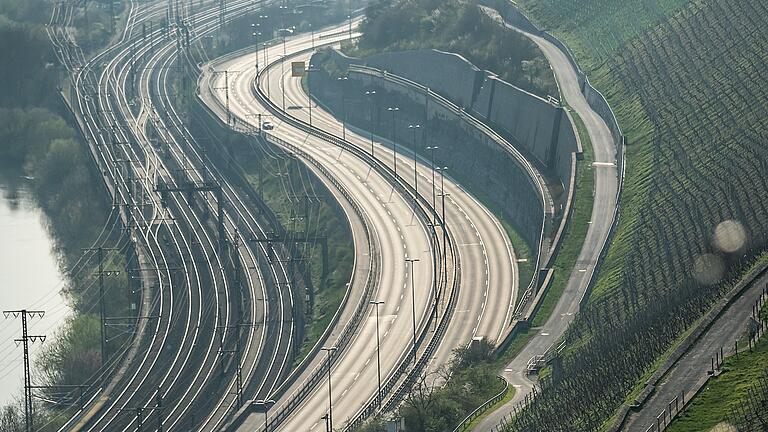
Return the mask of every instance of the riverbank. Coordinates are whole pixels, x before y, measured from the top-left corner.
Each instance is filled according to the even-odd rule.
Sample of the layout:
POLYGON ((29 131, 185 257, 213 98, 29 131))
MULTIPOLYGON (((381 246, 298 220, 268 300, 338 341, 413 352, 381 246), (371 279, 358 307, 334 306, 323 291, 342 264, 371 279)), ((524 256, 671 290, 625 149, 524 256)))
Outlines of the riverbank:
MULTIPOLYGON (((4 309, 43 309, 46 317, 30 319, 30 334, 47 335, 47 342, 32 344, 32 384, 46 388, 35 389, 35 430, 54 430, 68 414, 73 400, 63 386, 83 384, 101 365, 98 307, 100 299, 93 275, 98 263, 93 253, 84 253, 83 248, 102 245, 118 245, 121 234, 85 145, 77 133, 66 121, 57 96, 60 70, 53 66, 58 62, 44 27, 50 21, 52 4, 41 0, 0 0, 0 59, 0 112, 0 150, 2 194, 0 198, 0 232, 4 241, 0 246, 2 297, 0 301, 4 309)), ((7 396, 1 399, 0 431, 24 430, 22 395, 21 349, 10 340, 21 335, 21 324, 17 318, 0 322, 0 336, 8 340, 0 349, 0 375, 8 375, 7 396)), ((107 42, 104 10, 95 12, 91 2, 87 40, 93 49, 107 42)), ((107 314, 126 314, 130 305, 129 290, 112 290, 105 303, 107 314)), ((125 269, 123 256, 116 253, 105 260, 112 269, 125 269)), ((123 270, 118 278, 110 278, 107 288, 127 286, 126 274, 123 270)), ((74 23, 84 20, 83 10, 75 8, 74 23)), ((124 342, 127 335, 110 342, 112 347, 124 342)), ((83 35, 76 32, 79 42, 83 35)))
MULTIPOLYGON (((37 309, 47 311, 44 318, 30 322, 30 331, 42 335, 52 335, 61 328, 63 322, 71 313, 71 308, 62 291, 66 286, 66 281, 55 250, 54 239, 48 229, 49 221, 38 205, 32 192, 30 182, 19 170, 0 169, 0 236, 3 240, 0 254, 0 303, 4 310, 26 308, 37 309)), ((13 404, 23 390, 23 351, 12 342, 21 336, 21 321, 9 317, 0 322, 0 395, 0 405, 13 404)), ((33 360, 39 357, 41 346, 33 346, 32 352, 33 360)))

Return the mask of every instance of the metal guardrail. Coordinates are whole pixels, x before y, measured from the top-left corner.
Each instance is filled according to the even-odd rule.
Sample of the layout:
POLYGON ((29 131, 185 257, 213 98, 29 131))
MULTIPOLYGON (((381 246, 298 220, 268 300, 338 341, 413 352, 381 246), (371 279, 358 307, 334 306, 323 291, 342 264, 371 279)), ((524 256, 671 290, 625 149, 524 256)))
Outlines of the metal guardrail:
POLYGON ((501 376, 497 376, 504 384, 503 390, 474 410, 462 420, 460 424, 452 432, 461 432, 466 431, 473 421, 482 415, 495 404, 505 398, 509 390, 509 383, 501 376))
MULTIPOLYGON (((371 401, 365 410, 358 415, 348 426, 346 430, 349 431, 362 425, 365 419, 378 412, 385 412, 393 410, 399 403, 420 376, 437 349, 439 343, 446 331, 455 307, 455 302, 460 287, 461 269, 458 263, 458 257, 452 239, 448 237, 455 270, 453 287, 448 305, 432 338, 414 367, 408 371, 408 362, 403 362, 394 376, 408 374, 381 409, 379 409, 374 405, 375 401, 371 401)), ((386 395, 398 381, 394 379, 389 381, 385 390, 386 395)), ((427 334, 425 331, 420 337, 418 344, 421 345, 427 334)), ((430 327, 428 322, 426 327, 430 327)))
MULTIPOLYGON (((586 289, 582 295, 579 303, 581 308, 587 304, 592 290, 597 281, 599 270, 607 257, 609 246, 616 234, 621 211, 622 197, 622 191, 626 173, 626 139, 617 120, 616 116, 603 94, 592 86, 586 74, 582 71, 570 49, 561 41, 550 33, 540 29, 520 10, 516 2, 512 1, 504 5, 517 15, 519 19, 517 23, 507 21, 503 12, 498 9, 498 4, 493 4, 487 0, 481 0, 481 4, 494 10, 499 13, 505 23, 522 31, 538 35, 558 47, 565 55, 578 76, 581 92, 585 97, 590 108, 604 120, 610 131, 616 148, 615 158, 618 172, 618 181, 616 197, 616 201, 608 234, 600 246, 600 253, 589 277, 586 289), (608 114, 588 97, 588 92, 597 95, 597 100, 608 110, 608 114)), ((560 351, 560 345, 553 354, 554 343, 544 354, 549 359, 560 351)))
MULTIPOLYGON (((349 142, 285 114, 263 94, 257 84, 260 76, 276 62, 260 71, 251 89, 254 94, 268 109, 273 115, 280 116, 283 120, 308 133, 340 147, 354 154, 387 178, 399 192, 412 197, 411 201, 414 211, 424 223, 430 222, 429 215, 434 215, 438 226, 444 225, 437 212, 427 212, 425 208, 429 209, 429 201, 414 192, 416 191, 390 168, 349 142)), ((389 393, 403 374, 408 373, 408 376, 395 393, 389 404, 393 403, 417 377, 419 371, 425 367, 445 331, 457 297, 460 268, 456 251, 451 237, 447 235, 453 260, 454 281, 449 302, 431 342, 426 348, 415 368, 408 371, 407 352, 403 353, 400 360, 401 367, 387 379, 383 394, 389 393)), ((317 384, 313 378, 296 394, 292 396, 287 406, 272 416, 268 426, 275 427, 287 418, 290 412, 304 400, 317 384)), ((378 409, 371 409, 374 404, 378 406, 376 395, 350 424, 360 424, 368 416, 378 409)), ((270 134, 264 133, 265 137, 273 142, 286 144, 303 157, 308 155, 300 149, 270 134)), ((421 330, 417 345, 422 345, 433 319, 432 314, 421 330)), ((319 382, 324 368, 320 367, 317 373, 319 382)), ((432 235, 437 238, 436 227, 431 226, 432 235)), ((294 54, 311 51, 310 48, 294 54)), ((331 357, 333 362, 338 357, 331 357)), ((334 178, 325 171, 330 178, 334 178)), ((361 312, 355 315, 362 316, 361 312)))
MULTIPOLYGON (((433 213, 424 210, 430 206, 426 199, 416 194, 412 187, 399 176, 395 176, 393 170, 351 143, 283 113, 264 95, 256 84, 258 77, 251 89, 256 97, 275 115, 303 131, 336 145, 364 160, 381 174, 389 178, 391 183, 402 193, 411 196, 413 208, 418 216, 425 224, 429 222, 429 215, 433 213)), ((295 407, 299 405, 314 387, 314 383, 310 383, 292 398, 287 407, 283 408, 270 419, 269 426, 274 427, 284 421, 295 407)), ((399 377, 407 371, 408 362, 404 359, 410 355, 405 351, 400 361, 401 365, 395 373, 387 379, 386 383, 382 388, 382 393, 387 394, 395 385, 399 377)), ((359 425, 366 418, 378 410, 378 399, 375 395, 350 425, 359 425)), ((430 343, 414 371, 426 365, 431 354, 436 348, 437 343, 430 343)), ((432 319, 431 315, 428 321, 424 326, 417 341, 417 346, 421 346, 426 338, 432 319)), ((442 335, 447 327, 446 312, 433 340, 442 335)), ((454 259, 454 272, 459 273, 459 267, 453 243, 449 241, 454 259)), ((449 309, 455 302, 455 294, 458 289, 453 289, 449 309)), ((431 229, 433 236, 438 237, 434 225, 431 229)), ((395 394, 403 394, 402 385, 395 394)), ((278 138, 265 134, 273 139, 283 141, 278 138)), ((260 71, 259 77, 268 69, 260 71)), ((443 225, 438 215, 438 222, 443 225)), ((458 281, 458 277, 454 277, 454 281, 458 281)), ((294 146, 295 150, 302 151, 294 146)))
POLYGON ((520 152, 505 139, 488 126, 452 102, 440 95, 433 92, 428 88, 414 81, 364 65, 350 65, 350 70, 363 74, 376 77, 396 83, 403 86, 413 88, 431 97, 441 105, 469 124, 485 134, 513 157, 528 174, 531 180, 536 186, 542 205, 543 212, 541 233, 540 231, 535 274, 525 291, 514 311, 513 318, 518 317, 522 314, 530 299, 534 296, 539 280, 539 268, 541 264, 541 256, 544 238, 544 228, 546 224, 546 196, 541 175, 535 170, 520 152))
MULTIPOLYGON (((294 145, 268 133, 262 132, 257 137, 283 148, 310 163, 320 171, 333 185, 349 203, 355 213, 365 226, 364 230, 371 260, 371 266, 365 286, 364 293, 353 314, 353 318, 347 323, 336 341, 335 345, 341 352, 346 347, 357 329, 363 317, 362 312, 371 297, 380 270, 379 260, 371 239, 369 224, 357 202, 341 183, 321 164, 313 157, 294 145)), ((270 397, 276 399, 282 396, 296 381, 307 365, 319 351, 322 344, 318 343, 326 339, 340 319, 343 307, 349 295, 349 289, 339 308, 316 345, 312 348, 310 352, 270 397)), ((323 379, 327 366, 323 362, 314 369, 310 378, 305 381, 300 392, 291 395, 291 400, 301 401, 323 379)), ((250 413, 247 404, 235 416, 235 420, 242 416, 246 416, 250 413)), ((219 118, 202 102, 201 107, 212 117, 219 118)), ((235 132, 252 135, 254 131, 234 128, 235 132)), ((295 408, 294 403, 289 408, 295 408)))

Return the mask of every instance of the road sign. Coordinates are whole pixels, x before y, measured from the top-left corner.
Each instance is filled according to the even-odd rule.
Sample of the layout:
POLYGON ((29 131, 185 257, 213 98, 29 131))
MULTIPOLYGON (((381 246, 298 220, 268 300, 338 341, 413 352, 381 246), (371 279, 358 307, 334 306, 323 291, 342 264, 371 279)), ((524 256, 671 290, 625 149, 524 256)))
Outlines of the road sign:
POLYGON ((305 71, 305 63, 306 62, 302 61, 291 62, 292 77, 301 77, 304 75, 305 71))

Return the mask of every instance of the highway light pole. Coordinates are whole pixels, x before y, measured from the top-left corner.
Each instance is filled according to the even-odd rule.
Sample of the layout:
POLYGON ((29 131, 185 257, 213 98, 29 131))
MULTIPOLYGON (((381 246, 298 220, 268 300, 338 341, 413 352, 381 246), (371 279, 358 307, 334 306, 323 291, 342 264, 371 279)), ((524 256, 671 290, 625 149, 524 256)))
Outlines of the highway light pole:
POLYGON ((417 164, 416 140, 416 134, 417 130, 419 130, 421 126, 418 124, 412 124, 408 127, 413 131, 412 147, 414 163, 414 179, 415 197, 419 196, 418 195, 418 185, 417 164))
POLYGON ((444 181, 445 173, 448 169, 448 167, 439 167, 435 169, 440 172, 441 182, 441 187, 440 185, 441 192, 440 196, 442 197, 442 224, 444 228, 445 222, 445 201, 444 199, 446 195, 450 195, 451 194, 446 194, 444 188, 444 181))
MULTIPOLYGON (((281 90, 281 101, 282 111, 285 112, 285 85, 283 81, 284 77, 284 65, 285 51, 282 56, 280 61, 281 67, 281 74, 279 78, 279 86, 281 90)), ((283 46, 285 40, 285 36, 283 36, 283 46)))
POLYGON ((374 97, 376 93, 375 89, 370 91, 365 91, 365 95, 369 97, 370 101, 369 110, 369 124, 371 143, 371 157, 374 157, 374 138, 373 115, 373 105, 375 101, 374 97))
MULTIPOLYGON (((278 7, 281 11, 282 21, 282 27, 279 31, 282 36, 282 40, 283 54, 280 61, 281 67, 281 74, 280 81, 282 82, 284 74, 284 60, 286 56, 286 36, 291 30, 285 27, 285 10, 288 6, 282 5, 278 7)), ((282 111, 285 112, 285 87, 284 82, 281 86, 282 92, 282 111)))
POLYGON ((450 196, 450 194, 445 192, 444 187, 444 181, 445 173, 448 169, 448 167, 443 167, 438 169, 441 175, 441 191, 440 195, 441 199, 442 215, 442 219, 441 223, 443 240, 443 250, 442 252, 444 268, 447 270, 447 261, 446 257, 447 245, 447 232, 445 214, 445 200, 446 196, 450 196))
POLYGON ((397 155, 396 132, 396 113, 401 109, 398 107, 390 107, 386 110, 392 113, 392 136, 393 156, 393 160, 394 174, 397 178, 397 155))
MULTIPOLYGON (((256 74, 259 75, 259 36, 261 36, 261 22, 256 23, 251 23, 251 27, 253 30, 253 35, 256 39, 256 74)), ((260 15, 255 18, 262 20, 269 18, 267 15, 260 15)))
POLYGON ((415 263, 420 261, 419 259, 411 258, 406 257, 405 261, 411 264, 411 277, 412 299, 412 311, 413 333, 413 361, 415 366, 417 361, 416 332, 416 316, 415 293, 414 268, 415 263))
POLYGON ((347 76, 337 78, 341 86, 342 94, 342 127, 343 137, 342 135, 343 140, 346 140, 346 121, 347 117, 346 110, 345 84, 348 80, 347 76))
POLYGON ((431 154, 430 159, 431 159, 432 181, 432 202, 433 222, 436 218, 436 212, 435 208, 436 206, 435 183, 435 162, 434 151, 438 149, 438 146, 428 146, 426 150, 429 150, 431 154))
POLYGON ((331 429, 329 423, 329 418, 328 414, 326 414, 320 417, 320 418, 325 421, 326 428, 326 432, 331 432, 331 429))
POLYGON ((430 249, 432 261, 433 268, 435 269, 435 273, 432 279, 432 286, 434 302, 433 307, 433 316, 435 319, 435 332, 437 328, 437 321, 438 309, 437 309, 439 298, 437 286, 437 270, 436 239, 436 235, 435 230, 436 224, 432 222, 428 222, 427 225, 430 229, 429 239, 430 243, 430 249))
POLYGON ((328 423, 328 430, 333 431, 332 402, 332 394, 331 371, 331 359, 332 353, 337 352, 337 347, 333 346, 334 347, 324 347, 320 349, 327 353, 328 377, 328 390, 329 408, 327 417, 328 423))
MULTIPOLYGON (((255 39, 255 68, 257 75, 259 70, 259 37, 262 33, 258 30, 260 26, 260 23, 252 23, 251 26, 253 30, 252 35, 255 39)), ((260 19, 263 16, 259 16, 260 19)))
POLYGON ((375 306, 376 318, 376 329, 377 351, 377 372, 378 384, 377 403, 380 409, 381 405, 381 375, 380 352, 380 341, 379 318, 379 305, 383 305, 385 303, 382 301, 370 301, 369 303, 375 306))
POLYGON ((443 257, 443 267, 447 270, 446 250, 447 248, 447 230, 445 216, 445 198, 451 193, 441 192, 440 197, 441 195, 442 207, 442 223, 443 245, 442 255, 443 257))
MULTIPOLYGON (((311 85, 311 73, 317 71, 317 69, 313 69, 313 65, 311 63, 306 70, 307 76, 307 95, 309 111, 309 122, 310 128, 312 125, 312 108, 311 85)), ((283 92, 284 95, 284 89, 283 92)))
POLYGON ((269 64, 269 55, 268 44, 265 42, 263 45, 264 56, 263 54, 265 67, 264 70, 266 71, 267 89, 267 94, 268 98, 271 98, 271 93, 270 68, 265 66, 270 65, 269 64))
POLYGON ((311 47, 313 51, 315 48, 315 44, 314 39, 315 39, 314 35, 315 33, 314 28, 313 28, 311 23, 307 24, 309 25, 311 32, 311 47))

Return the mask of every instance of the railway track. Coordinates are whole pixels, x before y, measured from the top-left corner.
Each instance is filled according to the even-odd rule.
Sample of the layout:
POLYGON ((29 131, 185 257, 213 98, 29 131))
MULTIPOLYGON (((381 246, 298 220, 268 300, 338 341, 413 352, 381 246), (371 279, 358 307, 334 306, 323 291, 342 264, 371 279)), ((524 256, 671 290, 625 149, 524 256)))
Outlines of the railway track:
MULTIPOLYGON (((220 379, 220 370, 239 370, 246 363, 247 379, 255 377, 261 366, 266 382, 276 382, 285 373, 293 332, 293 319, 284 319, 293 308, 288 271, 279 261, 270 266, 277 296, 264 295, 268 289, 258 271, 258 254, 266 255, 263 245, 259 247, 243 242, 234 251, 230 267, 244 264, 247 296, 233 286, 220 231, 218 235, 209 217, 220 203, 210 196, 197 197, 158 193, 158 184, 181 190, 191 182, 208 184, 215 181, 227 203, 222 225, 228 239, 236 239, 239 232, 256 235, 265 233, 235 190, 221 175, 207 171, 201 157, 193 149, 178 117, 153 122, 152 128, 167 146, 169 155, 163 155, 153 146, 146 128, 154 103, 168 109, 169 96, 151 83, 163 75, 153 74, 153 68, 167 59, 172 40, 163 40, 160 28, 141 38, 133 34, 142 23, 171 13, 162 2, 130 6, 126 27, 118 43, 88 61, 67 35, 66 27, 73 14, 72 2, 58 3, 49 29, 60 60, 72 74, 75 105, 73 110, 110 193, 121 206, 122 223, 129 226, 151 246, 151 261, 160 282, 151 308, 141 312, 158 316, 149 336, 141 338, 147 329, 138 327, 133 356, 129 356, 110 384, 101 386, 84 409, 62 429, 105 430, 126 430, 134 426, 142 409, 168 429, 213 428, 234 406, 230 394, 238 373, 220 379), (149 56, 140 78, 141 110, 134 116, 135 103, 126 95, 132 88, 137 56, 149 56), (268 321, 288 330, 279 332, 279 340, 266 356, 265 349, 268 321), (222 350, 239 343, 244 338, 243 360, 220 360, 222 350), (201 421, 189 413, 209 403, 212 394, 219 394, 210 415, 201 421), (99 65, 102 69, 97 82, 92 74, 99 65), (244 298, 254 299, 261 293, 262 305, 244 298), (250 305, 248 311, 240 310, 244 303, 250 305), (174 257, 168 257, 165 251, 173 251, 174 257), (274 300, 274 312, 267 311, 274 300), (273 312, 278 319, 267 318, 273 312), (180 270, 183 277, 173 277, 180 270)), ((219 22, 213 1, 194 12, 200 35, 214 30, 219 22)), ((250 4, 244 1, 229 5, 229 17, 250 4)))

